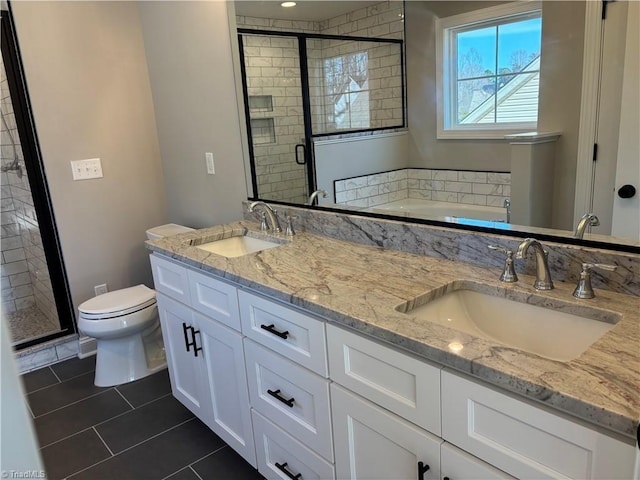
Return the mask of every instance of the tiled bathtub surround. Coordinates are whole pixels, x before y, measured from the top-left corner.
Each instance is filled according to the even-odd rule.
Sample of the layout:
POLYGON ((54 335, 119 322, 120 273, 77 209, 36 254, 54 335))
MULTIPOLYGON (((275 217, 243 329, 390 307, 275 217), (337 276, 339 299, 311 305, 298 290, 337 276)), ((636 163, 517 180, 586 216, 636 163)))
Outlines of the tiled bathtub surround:
MULTIPOLYGON (((504 264, 504 255, 488 251, 487 244, 500 244, 515 252, 521 241, 517 238, 501 235, 381 219, 304 208, 286 207, 287 211, 298 217, 294 226, 298 230, 342 240, 424 255, 431 257, 469 263, 478 266, 502 268, 504 264)), ((640 296, 640 254, 633 254, 543 241, 544 249, 548 250, 549 267, 554 282, 569 282, 575 285, 579 279, 582 263, 597 263, 617 265, 616 271, 601 273, 595 270, 592 274, 592 283, 594 288, 608 290, 619 293, 640 296)), ((535 258, 530 254, 526 259, 515 261, 518 274, 535 275, 535 258)), ((246 210, 248 202, 244 203, 244 217, 257 222, 256 216, 246 210)))
POLYGON ((416 169, 410 168, 339 180, 335 182, 336 204, 366 208, 408 198, 497 207, 503 207, 505 199, 509 198, 511 191, 511 177, 510 173, 425 169, 416 169))

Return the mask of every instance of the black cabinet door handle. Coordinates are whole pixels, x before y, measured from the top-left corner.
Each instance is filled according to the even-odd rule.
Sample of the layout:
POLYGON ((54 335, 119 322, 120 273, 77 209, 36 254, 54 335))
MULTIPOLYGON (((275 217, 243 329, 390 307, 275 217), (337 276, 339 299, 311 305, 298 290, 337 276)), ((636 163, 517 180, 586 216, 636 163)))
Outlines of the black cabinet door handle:
POLYGON ((182 324, 186 351, 189 352, 190 350, 191 343, 189 342, 188 335, 187 331, 191 328, 190 326, 188 327, 184 321, 182 324))
POLYGON ((277 330, 274 328, 274 324, 267 325, 261 324, 260 327, 265 330, 266 330, 275 335, 281 338, 286 339, 288 338, 289 332, 287 331, 281 332, 277 330))
POLYGON ((195 357, 198 357, 198 351, 202 351, 202 347, 198 347, 197 344, 195 334, 200 334, 200 330, 196 330, 192 327, 188 327, 191 329, 192 342, 191 344, 194 348, 194 353, 195 357))
POLYGON ((293 408, 295 399, 293 397, 289 399, 283 398, 280 394, 280 389, 274 391, 269 389, 268 388, 267 393, 280 401, 290 407, 293 408))
POLYGON ((293 480, 301 480, 302 478, 301 472, 295 475, 288 471, 288 469, 286 468, 288 464, 286 462, 282 464, 280 464, 276 462, 275 465, 278 469, 284 473, 287 477, 293 480))
POLYGON ((424 464, 423 462, 418 462, 418 480, 424 480, 424 475, 430 468, 428 464, 424 464))

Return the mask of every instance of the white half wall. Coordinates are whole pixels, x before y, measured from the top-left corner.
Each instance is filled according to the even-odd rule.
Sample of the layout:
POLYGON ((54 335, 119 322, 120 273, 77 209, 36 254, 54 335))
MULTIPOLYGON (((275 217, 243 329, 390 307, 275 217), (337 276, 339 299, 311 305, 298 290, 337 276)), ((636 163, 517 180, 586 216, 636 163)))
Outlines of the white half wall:
POLYGON ((365 175, 408 167, 408 132, 402 132, 329 140, 314 140, 314 146, 316 169, 317 188, 326 190, 329 194, 326 198, 318 197, 320 205, 335 202, 334 181, 346 178, 365 175))

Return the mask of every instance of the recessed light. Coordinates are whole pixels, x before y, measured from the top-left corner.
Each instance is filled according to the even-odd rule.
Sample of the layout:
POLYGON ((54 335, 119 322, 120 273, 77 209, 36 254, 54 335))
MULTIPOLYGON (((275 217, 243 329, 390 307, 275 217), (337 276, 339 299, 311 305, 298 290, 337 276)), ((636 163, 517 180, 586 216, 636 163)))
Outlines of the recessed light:
POLYGON ((286 1, 281 3, 281 6, 287 8, 296 6, 296 2, 292 1, 286 1))

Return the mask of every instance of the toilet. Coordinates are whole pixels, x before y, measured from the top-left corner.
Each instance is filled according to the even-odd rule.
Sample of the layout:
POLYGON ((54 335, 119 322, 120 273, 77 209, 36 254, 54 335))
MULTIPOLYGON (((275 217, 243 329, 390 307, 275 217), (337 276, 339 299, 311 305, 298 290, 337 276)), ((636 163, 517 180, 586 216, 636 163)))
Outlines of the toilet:
MULTIPOLYGON (((155 290, 141 284, 96 296, 82 303, 79 307, 78 330, 83 334, 96 339, 97 349, 95 376, 95 385, 101 387, 113 386, 143 378, 166 367, 166 358, 158 314, 155 290)), ((167 224, 147 230, 147 239, 155 239, 194 230, 177 224, 167 224)))

